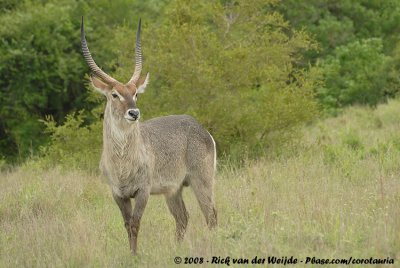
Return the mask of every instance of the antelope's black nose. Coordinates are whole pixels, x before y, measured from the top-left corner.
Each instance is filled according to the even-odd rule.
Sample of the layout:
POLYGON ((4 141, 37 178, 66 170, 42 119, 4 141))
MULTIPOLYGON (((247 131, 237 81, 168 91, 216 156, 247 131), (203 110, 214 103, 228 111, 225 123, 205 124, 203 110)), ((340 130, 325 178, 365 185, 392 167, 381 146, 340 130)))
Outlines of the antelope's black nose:
POLYGON ((127 112, 129 116, 136 120, 137 119, 139 118, 140 113, 139 109, 129 109, 127 112))
POLYGON ((137 110, 130 110, 129 109, 128 114, 133 117, 138 117, 139 113, 139 111, 137 110))

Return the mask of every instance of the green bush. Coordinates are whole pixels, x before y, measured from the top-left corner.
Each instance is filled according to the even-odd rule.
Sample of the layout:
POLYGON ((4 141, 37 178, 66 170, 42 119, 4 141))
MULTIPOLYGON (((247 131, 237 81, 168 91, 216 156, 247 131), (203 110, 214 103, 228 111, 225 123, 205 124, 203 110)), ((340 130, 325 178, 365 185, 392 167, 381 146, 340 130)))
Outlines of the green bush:
POLYGON ((25 1, 17 0, 2 0, 0 3, 0 11, 3 12, 9 12, 15 9, 25 1))
MULTIPOLYGON (((319 82, 318 69, 304 70, 295 67, 295 62, 301 59, 302 52, 316 48, 315 44, 305 32, 292 30, 281 15, 273 11, 275 1, 228 1, 224 2, 188 1, 172 1, 166 9, 166 14, 160 23, 144 27, 142 44, 145 58, 144 68, 151 73, 150 86, 140 99, 138 104, 146 118, 169 114, 191 114, 201 122, 215 137, 220 152, 229 153, 236 151, 242 155, 263 153, 272 146, 277 147, 295 135, 296 127, 313 119, 317 114, 317 107, 314 100, 313 91, 319 82)), ((121 50, 128 52, 121 55, 120 61, 126 66, 133 66, 133 53, 128 48, 133 46, 132 39, 133 28, 123 28, 120 33, 121 43, 128 45, 121 50)), ((132 68, 125 68, 117 70, 117 76, 126 80, 130 77, 132 68)))
POLYGON ((97 116, 102 106, 85 91, 85 75, 89 71, 80 53, 79 34, 79 23, 81 14, 87 15, 88 40, 95 59, 106 71, 122 80, 130 78, 133 63, 134 29, 140 12, 151 19, 144 19, 143 42, 145 70, 151 72, 151 85, 138 104, 146 118, 169 114, 191 114, 201 122, 216 138, 220 152, 242 156, 263 154, 269 148, 278 147, 295 136, 297 127, 312 120, 317 114, 317 106, 313 93, 320 82, 319 72, 316 68, 304 69, 296 67, 304 52, 315 49, 317 44, 303 31, 294 31, 275 9, 276 1, 233 1, 207 2, 175 0, 168 3, 165 9, 166 1, 150 1, 134 10, 140 3, 126 0, 108 1, 57 1, 52 0, 15 2, 9 0, 2 8, 9 10, 0 16, 0 99, 0 115, 3 120, 0 125, 0 155, 24 157, 35 152, 36 148, 50 140, 50 144, 42 150, 49 164, 61 163, 80 168, 91 168, 97 166, 101 145, 101 124, 97 116), (52 114, 43 126, 38 120, 52 114), (92 113, 76 112, 83 109, 92 113), (159 18, 160 10, 164 10, 159 18))
MULTIPOLYGON (((320 82, 320 72, 314 68, 307 70, 296 68, 294 63, 300 59, 303 51, 315 48, 315 44, 305 32, 291 30, 281 16, 272 10, 272 2, 255 1, 250 4, 246 1, 238 1, 223 4, 219 3, 177 0, 168 5, 162 21, 156 24, 143 24, 142 43, 145 58, 144 69, 151 72, 151 82, 145 94, 139 98, 138 105, 146 119, 169 114, 191 114, 203 124, 214 136, 220 153, 236 159, 261 155, 282 145, 296 136, 298 127, 312 120, 319 114, 313 93, 320 82)), ((101 132, 100 121, 84 127, 85 116, 82 113, 68 116, 65 125, 58 126, 51 120, 46 123, 47 129, 51 133, 51 144, 43 151, 52 164, 60 164, 82 168, 97 168, 101 145, 101 132)), ((128 80, 132 74, 133 65, 134 27, 126 25, 116 30, 115 46, 121 54, 117 61, 121 67, 113 75, 123 82, 128 80)), ((97 109, 97 114, 102 108, 102 104, 97 109)))
POLYGON ((84 97, 82 90, 82 76, 86 68, 79 53, 76 41, 79 24, 72 21, 71 14, 72 10, 77 7, 73 5, 59 7, 53 4, 41 5, 35 5, 28 3, 21 8, 0 17, 0 89, 0 116, 2 120, 0 127, 0 150, 3 155, 24 157, 47 139, 42 133, 44 127, 37 121, 47 114, 54 114, 57 120, 61 120, 68 112, 77 107, 84 107, 81 102, 84 97))
POLYGON ((63 166, 70 169, 79 169, 92 171, 97 170, 100 157, 102 142, 101 129, 102 131, 102 125, 100 121, 90 124, 89 126, 85 125, 85 116, 83 111, 79 111, 81 112, 69 114, 66 118, 65 123, 58 126, 52 117, 48 117, 42 122, 46 125, 46 130, 50 135, 51 140, 48 146, 42 147, 42 157, 40 161, 45 167, 56 166, 63 166))
POLYGON ((318 57, 329 55, 333 53, 336 47, 345 45, 360 40, 374 37, 382 39, 385 47, 385 53, 389 54, 399 41, 398 26, 400 23, 400 2, 397 0, 377 1, 365 0, 341 0, 337 1, 315 0, 286 0, 278 7, 285 17, 294 27, 305 28, 311 33, 320 44, 322 49, 319 54, 313 53, 311 58, 314 60, 318 57))
POLYGON ((325 85, 318 90, 318 95, 322 103, 326 109, 334 109, 353 104, 366 104, 374 106, 379 102, 386 99, 386 91, 389 80, 388 71, 390 64, 389 57, 383 54, 383 49, 382 40, 377 38, 368 39, 354 42, 337 48, 333 56, 328 56, 325 60, 321 61, 321 65, 325 79, 325 85))
POLYGON ((90 44, 101 51, 99 61, 110 63, 111 70, 118 64, 115 60, 113 35, 116 27, 128 20, 130 24, 136 22, 140 14, 155 18, 165 1, 148 1, 138 7, 142 1, 122 0, 109 1, 105 0, 56 0, 26 1, 7 0, 0 2, 0 82, 0 158, 5 157, 9 160, 22 160, 36 152, 38 147, 48 142, 48 135, 43 135, 44 125, 38 121, 51 114, 57 123, 62 123, 67 114, 83 109, 90 110, 98 103, 88 102, 84 76, 88 73, 88 68, 82 57, 79 38, 80 19, 83 14, 91 21, 86 25, 90 32, 92 24, 98 26, 98 30, 90 34, 90 44))
POLYGON ((320 100, 327 111, 334 114, 342 107, 356 103, 375 106, 378 102, 383 101, 388 97, 394 97, 399 92, 400 84, 399 78, 400 64, 398 49, 400 42, 398 27, 400 23, 400 1, 394 0, 383 1, 353 0, 328 1, 323 0, 287 0, 277 7, 284 15, 287 20, 295 27, 308 30, 320 44, 320 50, 308 52, 302 64, 306 64, 309 62, 322 62, 326 84, 319 94, 320 100))

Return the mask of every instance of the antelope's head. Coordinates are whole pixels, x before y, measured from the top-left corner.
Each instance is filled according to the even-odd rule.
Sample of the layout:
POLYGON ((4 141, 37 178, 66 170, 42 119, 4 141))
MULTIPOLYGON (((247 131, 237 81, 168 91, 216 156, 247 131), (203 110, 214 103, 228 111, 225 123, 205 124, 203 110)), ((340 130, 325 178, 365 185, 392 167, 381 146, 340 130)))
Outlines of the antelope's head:
POLYGON ((98 67, 92 57, 87 44, 85 35, 83 18, 82 16, 81 29, 81 42, 83 55, 92 72, 90 80, 95 89, 106 96, 107 100, 107 104, 110 108, 111 114, 114 120, 123 121, 131 123, 138 121, 140 116, 140 112, 136 105, 138 95, 144 92, 149 80, 149 72, 144 79, 140 77, 142 68, 142 56, 140 39, 141 21, 140 19, 139 22, 136 38, 135 57, 135 69, 133 74, 128 83, 124 84, 111 77, 98 67))

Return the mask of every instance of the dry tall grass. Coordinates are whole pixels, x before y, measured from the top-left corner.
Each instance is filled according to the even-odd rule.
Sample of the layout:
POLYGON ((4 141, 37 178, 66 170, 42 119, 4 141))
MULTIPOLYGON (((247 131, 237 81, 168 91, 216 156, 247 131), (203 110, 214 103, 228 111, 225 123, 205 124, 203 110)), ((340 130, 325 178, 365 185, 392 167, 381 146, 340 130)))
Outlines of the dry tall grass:
POLYGON ((179 245, 174 240, 175 225, 162 196, 152 196, 145 212, 139 236, 138 257, 131 257, 120 212, 112 199, 109 188, 100 177, 77 171, 64 171, 56 168, 45 171, 26 166, 10 173, 2 173, 0 181, 0 267, 117 267, 122 266, 163 267, 174 266, 174 256, 203 257, 210 260, 212 256, 244 258, 275 256, 284 256, 330 258, 370 258, 395 258, 398 266, 400 257, 400 101, 393 101, 374 110, 363 108, 352 108, 340 117, 326 120, 308 129, 302 143, 280 157, 250 162, 241 168, 228 165, 221 167, 216 180, 216 195, 219 223, 217 230, 209 232, 191 189, 183 192, 190 216, 187 235, 183 243, 179 245))

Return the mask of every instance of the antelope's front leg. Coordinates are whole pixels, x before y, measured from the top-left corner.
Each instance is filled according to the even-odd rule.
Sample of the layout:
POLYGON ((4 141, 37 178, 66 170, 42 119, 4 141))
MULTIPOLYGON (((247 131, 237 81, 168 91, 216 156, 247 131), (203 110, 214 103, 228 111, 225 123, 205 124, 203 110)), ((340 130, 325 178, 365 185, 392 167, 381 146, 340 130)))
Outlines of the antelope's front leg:
POLYGON ((143 190, 139 190, 135 198, 135 205, 133 213, 131 218, 129 222, 130 232, 130 240, 131 250, 133 255, 136 255, 137 249, 137 238, 139 230, 140 225, 140 221, 144 212, 144 210, 147 204, 148 199, 150 195, 149 191, 143 190))
POLYGON ((130 247, 132 250, 131 239, 130 222, 132 215, 132 207, 130 198, 123 198, 119 196, 113 192, 113 197, 115 201, 120 209, 124 220, 126 231, 127 229, 129 242, 130 243, 130 247))

